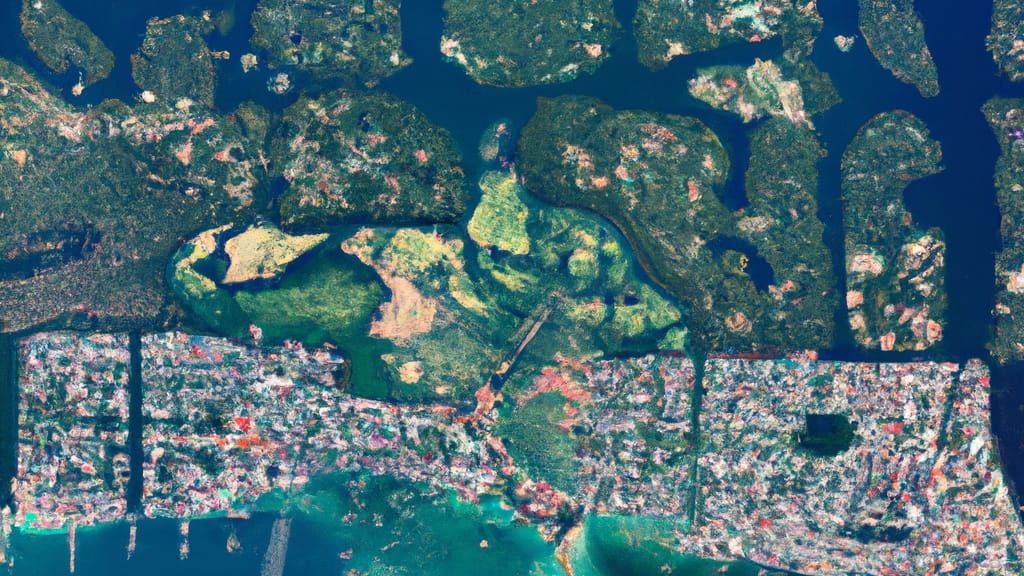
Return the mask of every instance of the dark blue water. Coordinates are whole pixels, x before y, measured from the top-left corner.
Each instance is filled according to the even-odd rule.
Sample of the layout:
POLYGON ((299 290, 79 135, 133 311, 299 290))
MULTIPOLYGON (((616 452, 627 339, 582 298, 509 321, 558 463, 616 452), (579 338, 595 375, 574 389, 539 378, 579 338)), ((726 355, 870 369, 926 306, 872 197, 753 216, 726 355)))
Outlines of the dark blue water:
MULTIPOLYGON (((940 96, 923 99, 914 88, 896 80, 874 60, 861 37, 848 55, 834 48, 832 36, 858 34, 855 0, 818 2, 825 24, 812 59, 830 75, 845 101, 814 120, 829 156, 820 163, 819 207, 838 276, 837 291, 844 286, 839 165, 843 151, 861 125, 880 111, 904 108, 924 120, 944 149, 944 172, 912 184, 904 197, 919 227, 941 227, 947 242, 947 326, 942 347, 928 354, 931 358, 956 360, 988 356, 984 346, 992 331, 993 254, 998 248, 998 219, 991 173, 999 150, 979 107, 993 95, 1024 97, 1024 87, 1002 80, 984 46, 991 10, 989 2, 921 1, 917 7, 924 19, 928 42, 939 70, 940 96)), ((609 48, 612 56, 597 73, 563 85, 536 88, 500 89, 476 85, 458 68, 442 61, 438 48, 443 13, 440 0, 405 1, 402 11, 405 49, 415 62, 380 85, 419 107, 434 122, 450 130, 463 152, 469 177, 480 173, 475 147, 485 127, 502 117, 521 127, 535 111, 537 97, 576 93, 598 97, 616 108, 638 108, 696 116, 712 127, 729 149, 735 170, 722 200, 734 208, 744 205, 743 181, 750 125, 743 125, 734 116, 712 110, 688 95, 686 84, 696 68, 718 63, 750 64, 755 57, 776 57, 782 49, 778 41, 724 48, 711 54, 678 58, 662 71, 648 72, 637 63, 629 26, 636 0, 616 1, 616 11, 625 28, 621 40, 609 48)), ((296 96, 276 97, 265 90, 266 73, 242 74, 236 57, 247 51, 248 17, 256 0, 198 2, 113 0, 99 4, 89 0, 65 0, 64 7, 87 22, 118 56, 112 77, 87 89, 79 104, 94 104, 109 96, 131 101, 138 92, 131 79, 128 56, 142 42, 146 18, 234 7, 237 14, 236 26, 224 36, 215 33, 208 41, 212 49, 232 51, 232 61, 219 64, 218 108, 227 110, 248 99, 278 110, 292 102, 296 96)), ((247 552, 230 557, 222 547, 231 522, 194 522, 192 560, 178 564, 174 523, 148 522, 142 525, 136 563, 121 562, 127 527, 80 534, 82 549, 95 556, 78 555, 80 574, 128 574, 153 565, 155 573, 257 574, 271 519, 266 518, 240 524, 239 531, 247 552)), ((1019 486, 1024 482, 1024 367, 1011 367, 993 372, 993 419, 1005 468, 1019 486)), ((1 0, 0 5, 0 55, 23 64, 66 93, 78 76, 50 74, 27 50, 17 28, 18 0, 1 0)), ((320 568, 338 574, 341 568, 334 557, 342 543, 311 525, 299 522, 294 529, 303 539, 289 558, 289 573, 305 573, 320 568)), ((66 571, 63 540, 54 537, 20 538, 18 574, 51 574, 66 571)), ((838 341, 829 356, 846 359, 892 360, 911 356, 857 351, 845 328, 845 310, 836 310, 838 341)))
MULTIPOLYGON (((913 87, 897 81, 873 59, 861 37, 850 54, 841 54, 830 45, 833 35, 856 33, 856 2, 823 2, 818 5, 826 24, 817 44, 814 61, 830 73, 845 101, 815 120, 824 135, 830 154, 820 165, 822 188, 819 195, 819 210, 827 226, 835 262, 841 262, 841 217, 839 209, 839 165, 842 152, 861 125, 880 110, 900 108, 911 112, 926 122, 933 138, 942 142, 944 172, 913 183, 904 195, 917 227, 941 227, 947 242, 946 262, 947 326, 941 348, 932 353, 936 359, 962 360, 969 357, 989 358, 985 346, 993 330, 991 312, 994 300, 994 254, 999 248, 999 217, 992 178, 999 147, 980 109, 991 96, 1024 97, 1024 87, 997 76, 997 69, 983 42, 990 26, 991 6, 989 2, 966 4, 949 0, 916 3, 925 25, 928 44, 938 68, 941 91, 936 98, 922 99, 913 87)), ((1016 487, 1024 486, 1024 366, 999 368, 993 365, 992 420, 1005 470, 1016 487)), ((864 354, 854 348, 845 327, 845 311, 839 311, 837 326, 844 332, 835 349, 836 357, 884 359, 882 354, 864 354)), ((842 286, 843 266, 835 267, 842 286)))
MULTIPOLYGON (((832 238, 830 244, 838 246, 840 216, 838 202, 839 164, 843 150, 861 125, 881 110, 906 109, 926 122, 933 138, 942 142, 944 171, 911 184, 904 197, 918 227, 940 226, 948 243, 946 256, 949 309, 942 355, 954 359, 982 356, 991 329, 990 312, 993 306, 994 252, 998 247, 998 217, 991 175, 999 148, 979 108, 993 95, 1022 95, 1024 90, 999 79, 990 55, 984 49, 983 38, 988 31, 991 7, 980 3, 968 10, 960 3, 945 0, 919 3, 928 41, 939 71, 941 92, 936 98, 922 99, 913 87, 897 81, 874 60, 861 37, 850 54, 841 54, 830 44, 833 35, 856 33, 856 7, 854 2, 828 2, 819 6, 826 23, 813 59, 831 74, 845 101, 815 120, 828 145, 829 156, 822 164, 820 207, 832 238)), ((842 352, 853 352, 849 339, 838 346, 842 352)))

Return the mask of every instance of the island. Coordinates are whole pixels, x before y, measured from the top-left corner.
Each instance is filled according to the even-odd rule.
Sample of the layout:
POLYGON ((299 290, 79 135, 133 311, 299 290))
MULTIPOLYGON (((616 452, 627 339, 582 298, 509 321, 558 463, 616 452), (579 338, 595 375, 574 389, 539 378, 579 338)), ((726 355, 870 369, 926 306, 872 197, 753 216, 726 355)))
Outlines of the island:
POLYGON ((1017 99, 994 98, 985 103, 982 109, 1001 148, 1001 153, 995 168, 994 180, 997 193, 997 202, 1001 216, 1000 228, 1001 250, 997 253, 995 262, 996 284, 996 294, 993 315, 995 319, 995 330, 989 346, 997 362, 1005 364, 1024 359, 1024 326, 1017 317, 1024 303, 1024 247, 1021 227, 1024 220, 1024 205, 1022 201, 1024 188, 1024 101, 1017 99))
POLYGON ((940 172, 941 146, 930 138, 926 124, 907 112, 897 111, 879 114, 863 125, 844 153, 842 161, 843 225, 845 238, 847 286, 846 303, 850 328, 860 346, 884 350, 923 350, 941 340, 943 335, 945 246, 941 231, 936 227, 923 232, 914 226, 912 216, 902 202, 903 191, 912 181, 940 172))
POLYGON ((505 87, 518 87, 567 82, 582 74, 594 73, 609 57, 608 47, 616 40, 621 26, 615 17, 611 0, 573 0, 556 4, 541 2, 526 2, 503 0, 482 3, 471 0, 446 0, 444 4, 445 20, 439 49, 445 59, 461 67, 478 84, 505 87))
POLYGON ((990 34, 986 40, 986 44, 1000 70, 1012 81, 1019 81, 1024 78, 1024 38, 1022 34, 1024 30, 1024 7, 1013 0, 994 0, 990 34))
POLYGON ((926 43, 924 26, 911 0, 859 0, 859 14, 860 30, 871 51, 881 65, 901 81, 915 86, 923 97, 933 97, 939 94, 938 72, 926 43))
POLYGON ((676 57, 710 51, 736 43, 757 43, 781 36, 786 49, 794 54, 808 53, 823 23, 815 2, 802 2, 791 0, 771 0, 753 3, 730 0, 698 0, 681 3, 658 0, 640 0, 633 20, 639 59, 642 64, 651 69, 662 69, 676 57))
POLYGON ((252 47, 267 54, 266 66, 284 76, 281 82, 290 82, 291 74, 300 79, 308 78, 318 82, 341 82, 350 87, 372 87, 410 64, 412 60, 402 49, 402 25, 398 0, 375 0, 371 2, 354 2, 346 0, 259 0, 251 17, 253 34, 250 40, 252 47))
POLYGON ((816 162, 821 152, 812 134, 775 123, 756 135, 746 192, 752 209, 733 213, 719 200, 730 170, 730 161, 716 133, 695 118, 631 110, 617 111, 597 100, 579 97, 541 98, 537 112, 523 130, 519 145, 519 164, 526 190, 551 204, 589 209, 610 220, 625 236, 645 271, 668 292, 689 307, 688 325, 697 347, 711 351, 732 348, 743 350, 826 348, 832 340, 832 318, 828 306, 831 259, 820 238, 823 228, 816 224, 816 162), (792 183, 771 192, 779 197, 769 202, 760 197, 766 175, 762 161, 783 169, 792 183), (774 138, 773 134, 794 144, 790 149, 756 143, 762 138, 774 138), (763 239, 767 251, 758 251, 763 239))
POLYGON ((22 34, 35 54, 53 71, 62 74, 74 67, 79 70, 79 81, 72 89, 72 95, 79 96, 86 87, 108 77, 114 65, 114 55, 90 29, 87 25, 73 16, 57 2, 52 0, 23 0, 20 16, 22 34))

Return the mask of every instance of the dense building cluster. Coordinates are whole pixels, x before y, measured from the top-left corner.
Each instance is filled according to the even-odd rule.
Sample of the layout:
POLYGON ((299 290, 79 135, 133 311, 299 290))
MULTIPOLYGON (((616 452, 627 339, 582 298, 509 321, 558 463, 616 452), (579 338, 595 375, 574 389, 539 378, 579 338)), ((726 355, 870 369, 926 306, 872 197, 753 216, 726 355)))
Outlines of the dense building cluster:
MULTIPOLYGON (((257 506, 258 498, 270 492, 297 493, 313 476, 341 472, 391 476, 453 489, 469 501, 493 487, 497 474, 492 467, 492 449, 469 433, 451 408, 440 406, 406 407, 352 397, 339 391, 333 372, 343 360, 325 351, 308 351, 296 343, 273 349, 248 348, 223 339, 167 333, 144 336, 141 347, 143 480, 142 512, 148 517, 188 518, 224 514, 246 514, 257 506)), ((21 344, 19 459, 16 524, 33 530, 115 522, 125 517, 128 478, 129 347, 125 335, 81 335, 60 332, 37 334, 21 344)))
POLYGON ((125 490, 129 477, 128 426, 128 396, 129 362, 127 338, 121 335, 54 333, 42 333, 24 339, 19 349, 19 362, 22 367, 19 378, 18 473, 14 492, 17 505, 15 524, 35 530, 67 529, 72 524, 114 523, 124 516, 126 509, 125 490))
POLYGON ((711 360, 706 368, 702 426, 709 442, 697 459, 700 467, 697 519, 692 532, 680 538, 683 549, 703 556, 746 559, 802 573, 827 574, 868 573, 931 573, 963 568, 991 574, 1019 574, 1024 534, 997 463, 987 416, 988 370, 976 359, 966 365, 926 363, 880 364, 819 362, 711 360), (813 430, 816 416, 841 416, 850 426, 849 446, 832 455, 819 456, 798 447, 812 435, 839 435, 837 430, 813 430))
POLYGON ((337 389, 330 369, 342 360, 324 352, 308 352, 297 344, 266 350, 248 348, 220 339, 171 333, 147 336, 143 345, 144 417, 143 448, 145 453, 143 509, 147 517, 191 517, 228 513, 246 514, 261 496, 277 489, 286 493, 299 492, 311 477, 340 471, 391 476, 453 488, 468 499, 475 499, 493 485, 495 473, 484 473, 490 466, 486 446, 453 422, 453 410, 443 407, 408 408, 349 396, 337 389))
MULTIPOLYGON (((507 408, 494 403, 503 397, 486 386, 476 393, 481 406, 472 416, 441 405, 405 406, 353 397, 339 390, 334 372, 344 361, 326 350, 309 351, 294 342, 278 348, 251 348, 222 339, 173 332, 143 336, 139 353, 142 386, 142 513, 148 517, 187 519, 281 508, 313 478, 340 472, 355 480, 384 475, 457 493, 464 500, 477 501, 482 494, 501 494, 523 520, 531 521, 551 539, 590 513, 674 519, 680 550, 716 560, 750 560, 766 566, 814 574, 943 572, 962 566, 993 574, 1019 573, 1024 534, 995 455, 988 419, 988 371, 981 362, 880 364, 789 359, 776 360, 708 359, 700 388, 693 363, 681 355, 581 361, 567 358, 509 385, 507 408)), ((130 352, 125 335, 38 333, 21 342, 19 461, 15 524, 30 532, 121 521, 128 506, 130 352)))
MULTIPOLYGON (((675 532, 681 551, 717 560, 750 560, 765 566, 812 574, 896 574, 940 572, 963 567, 990 574, 1018 574, 1024 534, 997 462, 987 416, 988 370, 976 359, 966 364, 909 363, 893 364, 718 358, 707 361, 700 412, 700 443, 692 443, 690 412, 694 370, 686 358, 651 357, 579 363, 564 360, 558 369, 549 368, 516 398, 523 411, 549 391, 558 391, 565 405, 549 435, 551 450, 557 450, 560 434, 571 436, 578 445, 572 499, 589 512, 680 519, 675 532)), ((550 458, 526 453, 522 465, 537 479, 551 480, 550 458)))
POLYGON ((521 458, 519 464, 532 478, 549 482, 566 491, 574 504, 584 510, 600 513, 653 516, 687 516, 693 458, 688 457, 691 426, 691 397, 694 381, 693 364, 683 356, 648 356, 633 359, 578 362, 563 358, 558 368, 545 368, 524 391, 516 396, 517 408, 524 416, 513 413, 503 435, 509 443, 512 454, 521 458), (548 439, 548 448, 540 453, 524 450, 524 433, 541 421, 538 415, 551 424, 544 432, 548 439), (529 408, 551 393, 559 394, 554 413, 537 414, 529 408), (559 472, 571 472, 559 483, 559 472), (555 453, 561 449, 564 453, 561 459, 555 453))

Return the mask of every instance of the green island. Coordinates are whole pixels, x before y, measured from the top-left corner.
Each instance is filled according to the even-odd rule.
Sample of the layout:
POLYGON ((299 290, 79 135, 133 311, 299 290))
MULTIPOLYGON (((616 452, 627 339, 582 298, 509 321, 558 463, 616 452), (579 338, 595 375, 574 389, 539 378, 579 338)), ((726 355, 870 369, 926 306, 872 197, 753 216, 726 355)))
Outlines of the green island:
POLYGON ((903 191, 910 183, 941 171, 941 146, 931 138, 924 123, 906 111, 882 112, 863 125, 844 153, 842 161, 842 190, 847 282, 846 304, 850 328, 859 346, 883 350, 923 350, 942 340, 946 298, 944 285, 945 267, 945 244, 941 230, 934 228, 924 231, 917 228, 903 202, 903 191))
POLYGON ((822 227, 797 223, 802 218, 816 219, 814 165, 820 154, 812 134, 771 125, 798 145, 790 149, 772 146, 751 147, 760 154, 786 156, 770 162, 791 167, 798 184, 775 191, 783 200, 770 203, 759 201, 759 183, 768 164, 752 162, 747 181, 752 207, 741 215, 730 213, 717 196, 726 181, 730 162, 715 134, 697 120, 638 111, 617 111, 592 99, 566 97, 540 101, 538 111, 522 132, 520 164, 527 190, 545 201, 592 210, 612 221, 623 232, 646 271, 671 294, 688 305, 690 327, 700 334, 699 347, 713 350, 735 347, 743 350, 827 347, 832 337, 832 323, 824 299, 830 298, 831 264, 821 240, 822 227), (761 239, 768 230, 785 230, 786 249, 781 248, 781 233, 767 242, 775 245, 761 255, 756 247, 732 239, 744 234, 761 239), (752 258, 769 258, 767 277, 754 280, 746 269, 752 258), (776 210, 789 204, 799 214, 795 218, 776 210), (813 251, 791 249, 793 241, 806 246, 821 245, 813 251), (811 254, 819 260, 801 260, 811 254))
POLYGON ((1024 78, 1024 31, 1024 6, 1013 0, 993 0, 993 11, 990 32, 986 40, 987 47, 1001 71, 1014 81, 1019 81, 1024 78))
POLYGON ((1020 228, 1024 217, 1024 205, 1021 200, 1024 189, 1024 148, 1021 127, 1024 122, 1024 101, 1017 99, 994 98, 984 104, 982 110, 1001 146, 1001 153, 995 168, 995 181, 998 204, 1001 216, 1000 231, 1002 246, 996 257, 996 296, 993 314, 996 322, 996 328, 989 346, 995 358, 1003 364, 1024 358, 1024 327, 1016 317, 1024 302, 1024 246, 1021 242, 1020 228))
POLYGON ((336 91, 315 99, 304 97, 284 111, 283 119, 271 133, 270 158, 288 184, 279 201, 281 224, 286 227, 320 228, 333 225, 362 222, 402 224, 456 221, 465 210, 467 199, 460 159, 446 130, 433 126, 423 114, 407 103, 385 93, 367 93, 336 91))
POLYGON ((253 32, 250 42, 252 47, 267 54, 266 64, 270 69, 312 78, 317 81, 339 80, 350 86, 372 87, 411 63, 411 58, 403 52, 399 3, 395 0, 375 0, 371 2, 348 0, 306 0, 299 2, 284 0, 260 0, 251 17, 253 32))
POLYGON ((747 2, 740 0, 698 0, 681 3, 662 0, 640 0, 633 20, 639 59, 644 66, 653 69, 663 68, 674 58, 691 54, 710 51, 730 44, 761 42, 781 35, 784 44, 791 53, 809 53, 814 39, 821 30, 822 21, 814 2, 803 3, 796 0, 771 0, 760 2, 747 2))
POLYGON ((203 38, 214 30, 214 24, 207 13, 200 17, 174 16, 162 19, 154 18, 147 23, 146 36, 139 51, 131 56, 133 80, 144 90, 141 98, 147 102, 163 99, 167 101, 188 98, 208 108, 213 108, 216 83, 216 72, 213 60, 214 56, 203 38))
POLYGON ((618 36, 620 25, 615 17, 611 0, 572 0, 558 3, 503 0, 482 3, 471 0, 445 0, 445 29, 441 38, 440 50, 445 59, 465 69, 468 75, 480 84, 507 87, 516 87, 568 82, 582 73, 591 74, 609 57, 608 48, 618 36))
POLYGON ((926 43, 924 26, 913 6, 912 0, 859 0, 859 12, 860 31, 879 63, 901 81, 915 86, 923 97, 933 97, 939 94, 938 72, 926 43))
POLYGON ((79 81, 72 89, 72 94, 78 97, 87 86, 108 77, 114 65, 114 55, 90 29, 87 25, 73 16, 58 3, 51 0, 23 0, 20 16, 22 34, 35 54, 52 70, 58 73, 65 73, 75 66, 79 71, 79 81))

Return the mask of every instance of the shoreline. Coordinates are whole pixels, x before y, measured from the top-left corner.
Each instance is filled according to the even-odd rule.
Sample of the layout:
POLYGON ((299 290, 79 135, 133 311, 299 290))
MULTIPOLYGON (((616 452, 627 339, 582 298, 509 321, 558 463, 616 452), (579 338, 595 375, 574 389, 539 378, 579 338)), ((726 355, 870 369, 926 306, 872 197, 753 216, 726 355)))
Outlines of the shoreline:
MULTIPOLYGON (((708 358, 699 381, 692 361, 676 354, 584 361, 562 359, 558 367, 542 369, 529 389, 511 392, 521 406, 558 394, 577 434, 606 439, 575 455, 567 485, 537 471, 531 456, 509 455, 496 408, 484 407, 486 417, 468 421, 453 406, 409 406, 352 397, 331 386, 329 371, 340 359, 293 344, 278 348, 249 348, 216 338, 167 333, 142 335, 139 364, 146 392, 141 400, 141 452, 130 457, 142 471, 142 516, 180 521, 280 511, 314 479, 337 472, 353 480, 377 475, 449 492, 468 504, 494 494, 513 507, 513 517, 530 523, 548 539, 565 531, 555 558, 564 565, 586 514, 694 519, 679 535, 679 552, 718 561, 748 560, 798 572, 838 575, 826 567, 847 565, 849 571, 900 565, 899 557, 927 559, 968 553, 944 518, 950 513, 978 524, 978 533, 1024 550, 1024 530, 1004 484, 987 417, 989 371, 978 359, 961 364, 925 362, 883 363, 822 361, 811 355, 772 359, 708 358), (815 458, 798 445, 806 414, 835 414, 854 423, 854 434, 837 456, 815 458), (924 529, 943 543, 937 548, 913 537, 895 546, 878 535, 858 544, 849 534, 880 522, 869 515, 891 505, 907 511, 887 522, 896 532, 924 529), (964 491, 991 499, 995 518, 954 496, 964 491), (674 456, 653 443, 654 433, 667 447, 684 438, 704 438, 674 456), (847 560, 815 552, 822 539, 857 555, 847 560), (811 464, 826 484, 804 478, 801 469, 811 464), (815 547, 796 544, 802 533, 815 547), (993 526, 1010 526, 1002 537, 993 526)), ((94 426, 111 442, 128 446, 128 341, 123 335, 41 333, 22 340, 19 355, 27 370, 20 376, 22 413, 17 525, 19 532, 47 534, 124 521, 124 480, 93 482, 114 470, 85 427, 94 426), (38 448, 38 429, 62 438, 60 453, 38 448), (73 465, 81 471, 56 477, 46 471, 73 465), (63 404, 65 396, 85 400, 70 414, 63 404), (94 393, 80 397, 86 381, 94 393)), ((990 543, 975 561, 985 563, 1002 553, 990 543)))

